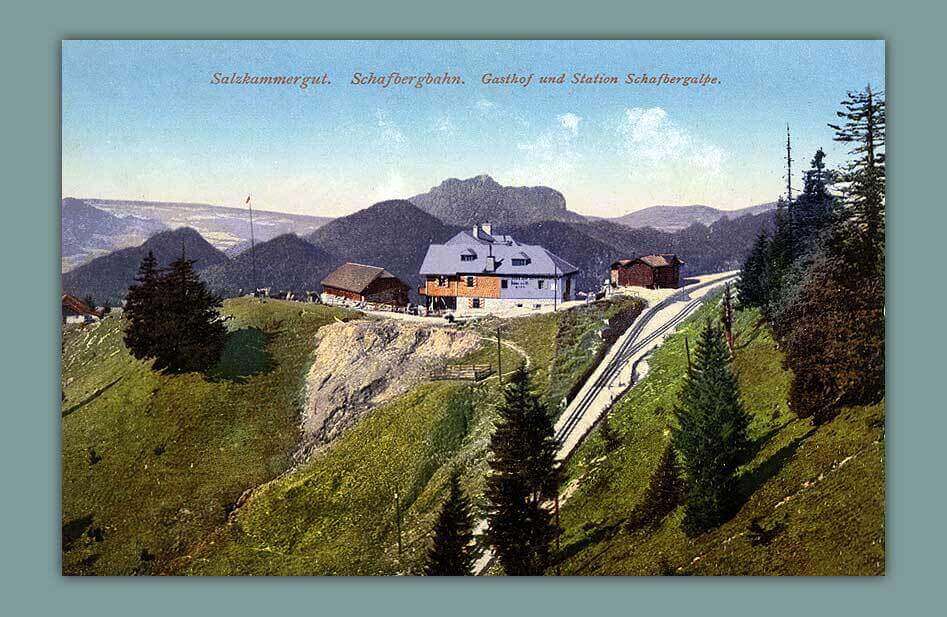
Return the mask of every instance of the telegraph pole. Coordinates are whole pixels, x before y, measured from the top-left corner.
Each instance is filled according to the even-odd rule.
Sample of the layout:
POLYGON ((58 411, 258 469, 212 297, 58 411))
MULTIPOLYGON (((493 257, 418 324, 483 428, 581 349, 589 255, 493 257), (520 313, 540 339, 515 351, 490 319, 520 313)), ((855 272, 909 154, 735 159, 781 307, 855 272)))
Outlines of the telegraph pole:
POLYGON ((686 334, 684 338, 686 354, 687 359, 688 375, 691 375, 692 371, 691 366, 691 356, 689 346, 689 342, 686 334))
POLYGON ((558 269, 557 265, 554 260, 554 313, 557 309, 558 285, 558 269))
POLYGON ((251 244, 251 249, 250 253, 251 259, 251 289, 254 296, 256 296, 257 290, 256 270, 255 265, 255 245, 253 221, 252 210, 251 196, 248 194, 246 201, 249 209, 250 234, 251 244))
POLYGON ((397 541, 398 547, 398 555, 400 561, 403 553, 402 530, 402 518, 399 492, 395 489, 394 495, 395 499, 396 513, 397 541))
POLYGON ((502 388, 503 383, 503 379, 501 353, 501 336, 500 327, 498 326, 496 330, 497 350, 497 359, 498 371, 499 383, 502 388))

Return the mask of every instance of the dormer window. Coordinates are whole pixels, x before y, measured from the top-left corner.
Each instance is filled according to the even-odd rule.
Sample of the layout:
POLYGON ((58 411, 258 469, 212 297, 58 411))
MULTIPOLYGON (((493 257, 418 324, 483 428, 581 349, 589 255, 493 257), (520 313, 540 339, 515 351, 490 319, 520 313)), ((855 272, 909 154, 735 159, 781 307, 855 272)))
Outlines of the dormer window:
POLYGON ((468 249, 461 253, 461 262, 471 262, 477 260, 477 253, 473 250, 468 248, 468 249))
POLYGON ((531 260, 528 255, 523 252, 520 252, 512 257, 511 262, 513 266, 525 266, 529 264, 531 260))

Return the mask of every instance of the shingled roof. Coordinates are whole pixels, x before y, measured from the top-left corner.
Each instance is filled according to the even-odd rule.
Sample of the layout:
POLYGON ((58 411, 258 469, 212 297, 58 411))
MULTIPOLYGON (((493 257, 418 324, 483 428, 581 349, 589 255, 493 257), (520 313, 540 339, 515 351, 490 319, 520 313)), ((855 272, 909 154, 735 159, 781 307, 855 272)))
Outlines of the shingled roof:
POLYGON ((83 301, 69 294, 62 294, 62 308, 71 312, 77 315, 87 315, 96 317, 100 317, 102 315, 92 307, 91 307, 83 301))
POLYGON ((393 274, 380 267, 356 263, 347 262, 331 273, 322 281, 322 285, 357 293, 363 293, 373 281, 379 278, 396 278, 393 274))
POLYGON ((633 259, 622 259, 617 261, 612 264, 612 268, 619 266, 626 266, 638 261, 640 261, 651 267, 664 267, 683 264, 686 263, 675 255, 677 254, 653 254, 641 256, 633 259))

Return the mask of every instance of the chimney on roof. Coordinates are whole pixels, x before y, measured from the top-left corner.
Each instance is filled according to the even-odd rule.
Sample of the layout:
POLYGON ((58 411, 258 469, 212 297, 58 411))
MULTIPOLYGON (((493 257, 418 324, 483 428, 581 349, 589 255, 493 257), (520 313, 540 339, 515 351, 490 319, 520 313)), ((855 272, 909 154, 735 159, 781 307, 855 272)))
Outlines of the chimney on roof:
POLYGON ((495 272, 497 268, 496 259, 492 252, 492 242, 489 246, 489 253, 486 259, 485 268, 485 272, 495 272))
POLYGON ((488 235, 492 235, 492 224, 488 222, 486 223, 481 223, 480 228, 488 235))
POLYGON ((475 239, 479 239, 479 230, 480 226, 478 225, 474 225, 472 229, 472 234, 475 239))

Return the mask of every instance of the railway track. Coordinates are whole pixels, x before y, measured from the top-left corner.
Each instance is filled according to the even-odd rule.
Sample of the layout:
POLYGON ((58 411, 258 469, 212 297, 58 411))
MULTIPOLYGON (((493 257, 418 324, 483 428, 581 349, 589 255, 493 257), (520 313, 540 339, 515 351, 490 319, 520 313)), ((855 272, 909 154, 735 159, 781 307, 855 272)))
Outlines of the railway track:
MULTIPOLYGON (((639 339, 640 334, 657 313, 678 300, 680 295, 684 294, 688 295, 696 290, 720 284, 735 277, 726 277, 687 288, 650 308, 632 327, 631 334, 621 343, 617 353, 613 356, 605 370, 598 375, 591 387, 585 390, 579 401, 556 431, 555 437, 561 446, 565 443, 601 392, 608 387, 630 358, 644 349, 654 341, 678 325, 698 308, 704 302, 704 296, 692 300, 685 304, 675 316, 662 326, 639 339)), ((565 458, 570 452, 560 452, 559 459, 565 458)))

